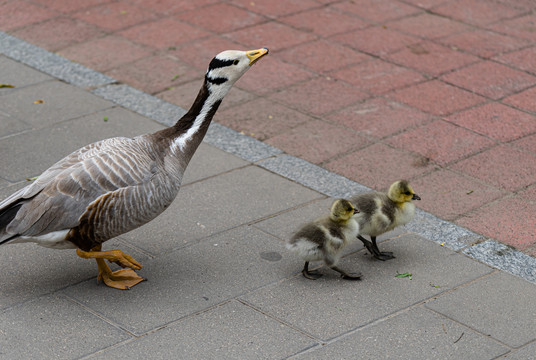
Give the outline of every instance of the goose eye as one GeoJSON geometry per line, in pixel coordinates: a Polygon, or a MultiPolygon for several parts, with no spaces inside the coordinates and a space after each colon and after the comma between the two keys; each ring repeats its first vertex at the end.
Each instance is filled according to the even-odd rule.
{"type": "Polygon", "coordinates": [[[238,65],[239,61],[238,59],[237,59],[233,61],[233,65],[238,65]]]}

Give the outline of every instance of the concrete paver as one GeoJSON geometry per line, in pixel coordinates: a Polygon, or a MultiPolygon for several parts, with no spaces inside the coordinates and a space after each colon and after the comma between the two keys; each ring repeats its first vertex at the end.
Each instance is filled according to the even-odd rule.
{"type": "MultiPolygon", "coordinates": [[[[196,93],[208,61],[218,50],[269,46],[272,54],[237,84],[215,119],[266,143],[262,143],[214,123],[189,168],[182,191],[172,209],[147,226],[106,243],[105,248],[120,248],[142,262],[141,274],[150,279],[125,293],[97,285],[95,263],[78,258],[73,251],[54,251],[27,244],[0,248],[0,358],[105,358],[160,353],[163,357],[183,351],[205,357],[313,358],[366,356],[412,358],[528,358],[535,351],[533,300],[536,272],[534,227],[531,217],[534,211],[533,128],[534,113],[531,98],[535,76],[530,60],[534,43],[534,4],[530,1],[443,0],[365,1],[366,5],[349,2],[264,2],[211,0],[194,2],[119,0],[112,2],[54,0],[7,1],[0,5],[0,29],[31,41],[35,46],[0,32],[0,83],[12,83],[16,88],[0,88],[0,198],[4,198],[63,155],[92,141],[115,135],[132,136],[162,128],[184,113],[184,109],[146,94],[150,92],[186,107],[190,101],[173,99],[187,92],[196,93]],[[386,263],[374,261],[359,242],[347,248],[340,267],[362,270],[362,281],[348,283],[323,266],[324,279],[307,282],[299,272],[304,263],[287,252],[283,243],[299,224],[325,212],[332,198],[370,190],[354,181],[381,190],[402,176],[430,191],[436,188],[452,189],[477,184],[490,193],[478,201],[430,211],[444,219],[419,210],[413,223],[381,237],[380,248],[394,251],[397,258],[386,263]],[[499,146],[483,147],[445,165],[391,139],[401,139],[430,124],[456,119],[462,133],[475,131],[499,146]],[[304,131],[300,139],[314,138],[314,149],[329,149],[336,136],[314,137],[320,123],[352,130],[349,138],[363,137],[366,146],[344,146],[310,163],[287,154],[294,143],[283,138],[298,126],[304,131]],[[98,70],[123,75],[122,79],[140,90],[45,51],[39,45],[98,70]],[[182,92],[164,89],[174,76],[173,61],[190,77],[179,80],[182,92]],[[50,38],[54,22],[71,35],[88,28],[83,36],[50,38]],[[54,96],[37,110],[26,105],[27,96],[54,96]],[[165,30],[164,23],[188,29],[182,37],[165,30]],[[505,127],[499,132],[482,124],[486,118],[505,127]],[[134,85],[138,63],[148,74],[134,85]],[[150,68],[151,59],[157,59],[170,70],[150,68]],[[443,64],[441,71],[429,66],[434,57],[443,64]],[[282,150],[267,145],[279,135],[282,150]],[[412,280],[395,277],[396,273],[412,272],[412,280]],[[269,116],[282,118],[272,130],[269,116]],[[438,78],[432,77],[451,67],[455,71],[438,78]],[[370,71],[378,80],[361,81],[370,71]],[[237,114],[250,125],[241,129],[237,114]],[[371,106],[382,115],[370,116],[371,106]],[[219,16],[202,17],[211,11],[219,16]],[[443,219],[454,220],[466,229],[443,219]]],[[[442,159],[452,149],[448,146],[434,146],[442,159]]],[[[438,131],[436,142],[444,145],[448,131],[438,131]]]]}
{"type": "Polygon", "coordinates": [[[355,358],[357,353],[360,359],[416,359],[424,360],[435,359],[439,360],[448,359],[456,360],[461,358],[480,359],[492,359],[505,353],[509,350],[489,338],[451,320],[426,310],[421,307],[417,307],[392,318],[387,322],[378,322],[360,331],[356,331],[342,340],[323,347],[315,351],[305,352],[299,356],[293,357],[293,359],[324,359],[328,358],[347,359],[355,358]]]}

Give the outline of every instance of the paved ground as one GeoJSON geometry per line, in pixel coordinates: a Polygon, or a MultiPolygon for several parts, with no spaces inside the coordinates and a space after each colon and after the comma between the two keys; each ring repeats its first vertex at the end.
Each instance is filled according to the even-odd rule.
{"type": "Polygon", "coordinates": [[[411,180],[422,197],[421,207],[437,216],[514,247],[532,256],[536,255],[536,111],[534,99],[536,92],[536,2],[532,0],[318,0],[275,1],[261,0],[144,1],[140,0],[5,0],[0,3],[0,30],[4,31],[184,108],[190,105],[208,61],[215,53],[228,48],[249,49],[267,45],[271,50],[271,56],[263,61],[263,69],[241,80],[226,102],[216,121],[298,157],[372,188],[384,189],[395,179],[403,177],[411,180]]]}
{"type": "MultiPolygon", "coordinates": [[[[381,237],[381,248],[395,252],[397,258],[387,262],[374,261],[358,243],[348,249],[340,267],[363,272],[363,281],[348,283],[323,267],[324,278],[316,281],[305,280],[299,273],[303,263],[285,250],[283,242],[298,225],[327,211],[332,198],[368,190],[364,186],[215,123],[189,166],[180,194],[170,209],[150,224],[106,243],[106,248],[120,248],[143,263],[141,274],[149,279],[128,291],[117,291],[96,283],[96,263],[78,258],[72,250],[54,251],[29,244],[0,247],[0,359],[127,359],[136,358],[255,359],[259,358],[336,359],[532,359],[536,350],[536,259],[420,210],[413,224],[381,237]],[[394,277],[404,272],[412,272],[412,279],[394,277]]],[[[9,35],[0,32],[0,81],[15,88],[0,88],[0,198],[4,198],[67,153],[90,142],[115,135],[131,136],[159,129],[180,116],[184,110],[9,35]]],[[[269,67],[261,62],[247,74],[261,80],[269,67]]]]}

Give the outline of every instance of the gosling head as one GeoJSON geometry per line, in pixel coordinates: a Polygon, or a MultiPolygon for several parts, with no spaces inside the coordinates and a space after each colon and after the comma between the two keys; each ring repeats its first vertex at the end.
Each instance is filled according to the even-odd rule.
{"type": "Polygon", "coordinates": [[[210,63],[205,76],[207,85],[212,92],[228,91],[232,86],[254,63],[267,54],[269,50],[266,48],[247,51],[229,50],[224,51],[215,56],[210,63]]]}
{"type": "Polygon", "coordinates": [[[413,200],[421,200],[421,198],[415,193],[413,189],[410,185],[407,180],[399,180],[392,184],[389,189],[388,193],[388,197],[392,200],[398,203],[409,202],[413,200]]]}
{"type": "Polygon", "coordinates": [[[332,204],[330,218],[335,221],[339,222],[343,221],[343,222],[348,220],[355,214],[360,211],[349,201],[344,199],[338,199],[332,204]]]}

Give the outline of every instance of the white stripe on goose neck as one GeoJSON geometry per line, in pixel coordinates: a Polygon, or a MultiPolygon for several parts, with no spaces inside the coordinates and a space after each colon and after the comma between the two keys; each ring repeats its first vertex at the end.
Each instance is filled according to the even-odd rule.
{"type": "Polygon", "coordinates": [[[205,101],[200,112],[196,117],[193,124],[188,130],[173,141],[171,148],[172,153],[180,152],[184,151],[187,142],[193,138],[205,120],[207,115],[215,104],[223,99],[232,86],[231,81],[227,81],[221,84],[213,84],[207,81],[209,95],[205,101]]]}

